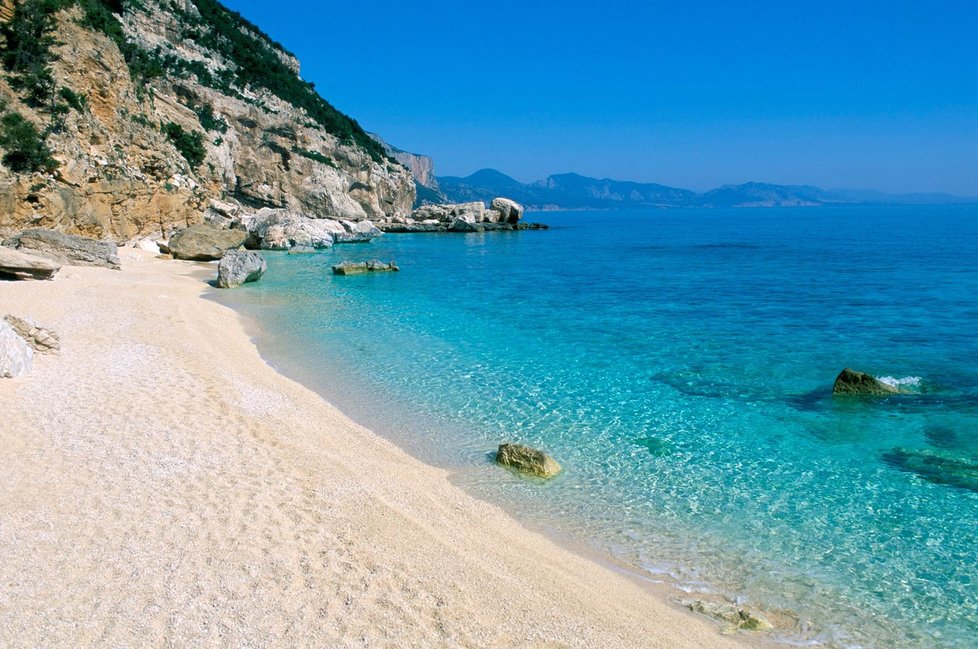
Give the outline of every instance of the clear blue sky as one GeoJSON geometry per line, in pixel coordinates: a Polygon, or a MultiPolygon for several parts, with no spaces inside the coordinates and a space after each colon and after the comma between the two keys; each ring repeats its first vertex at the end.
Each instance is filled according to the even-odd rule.
{"type": "Polygon", "coordinates": [[[438,175],[465,175],[483,167],[494,167],[525,182],[568,170],[592,176],[665,183],[698,190],[751,180],[892,191],[941,191],[978,196],[978,0],[890,1],[782,1],[558,2],[519,1],[475,2],[346,0],[342,2],[224,0],[300,57],[303,73],[330,102],[400,148],[434,156],[438,175]]]}

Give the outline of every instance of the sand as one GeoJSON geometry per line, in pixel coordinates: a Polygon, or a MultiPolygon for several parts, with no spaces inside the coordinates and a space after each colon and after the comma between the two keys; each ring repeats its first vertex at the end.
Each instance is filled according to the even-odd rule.
{"type": "Polygon", "coordinates": [[[633,579],[573,553],[522,526],[496,507],[475,499],[451,484],[447,472],[424,464],[350,420],[316,394],[275,372],[259,355],[237,313],[201,297],[208,288],[199,277],[200,264],[156,260],[146,252],[122,249],[123,270],[67,267],[51,282],[0,282],[0,313],[30,316],[53,326],[63,337],[60,356],[38,356],[30,376],[0,382],[0,647],[742,647],[738,639],[720,635],[719,627],[680,608],[633,579]]]}

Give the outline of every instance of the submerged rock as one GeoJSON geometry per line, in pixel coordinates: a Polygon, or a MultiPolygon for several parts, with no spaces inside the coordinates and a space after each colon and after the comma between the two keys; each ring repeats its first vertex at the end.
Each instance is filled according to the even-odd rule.
{"type": "Polygon", "coordinates": [[[364,262],[357,262],[345,261],[331,267],[334,275],[351,275],[362,274],[370,272],[398,272],[399,268],[394,261],[386,263],[376,260],[372,260],[364,262]]]}
{"type": "Polygon", "coordinates": [[[495,461],[504,466],[511,467],[522,473],[543,478],[550,478],[560,473],[562,468],[552,457],[540,450],[520,444],[504,443],[499,446],[495,461]]]}
{"type": "Polygon", "coordinates": [[[230,250],[240,248],[244,243],[248,234],[242,230],[232,229],[221,229],[203,223],[191,226],[174,234],[170,239],[167,245],[169,251],[175,259],[195,261],[209,261],[221,259],[230,250]]]}
{"type": "Polygon", "coordinates": [[[732,604],[702,600],[695,600],[691,601],[684,601],[683,605],[695,612],[711,616],[730,625],[728,630],[768,630],[773,628],[772,624],[758,614],[745,608],[732,604]]]}
{"type": "Polygon", "coordinates": [[[32,368],[34,352],[27,342],[4,320],[0,320],[0,378],[16,378],[27,374],[32,368]]]}
{"type": "Polygon", "coordinates": [[[910,394],[907,390],[883,382],[868,374],[846,368],[836,378],[833,388],[833,395],[853,395],[884,396],[898,394],[910,394]]]}
{"type": "Polygon", "coordinates": [[[120,269],[121,265],[117,252],[117,247],[114,242],[98,240],[44,229],[29,229],[5,240],[3,245],[17,250],[23,253],[45,257],[66,265],[93,266],[120,269]]]}
{"type": "Polygon", "coordinates": [[[381,230],[374,226],[373,222],[367,221],[352,222],[348,221],[341,221],[344,231],[334,234],[334,243],[338,244],[349,243],[365,243],[369,242],[383,234],[381,230]]]}
{"type": "Polygon", "coordinates": [[[293,247],[288,250],[288,254],[291,255],[316,254],[317,250],[311,246],[302,245],[298,245],[293,247]]]}
{"type": "Polygon", "coordinates": [[[961,454],[946,450],[895,448],[882,456],[885,462],[901,470],[915,473],[923,479],[933,483],[947,485],[978,492],[978,457],[961,454]]]}
{"type": "Polygon", "coordinates": [[[0,246],[0,276],[18,279],[34,279],[38,280],[51,279],[61,269],[61,263],[49,258],[26,254],[10,247],[0,246]]]}
{"type": "Polygon", "coordinates": [[[60,338],[53,328],[39,323],[30,318],[21,318],[8,314],[3,319],[15,332],[29,344],[34,351],[41,353],[60,353],[60,338]]]}
{"type": "Polygon", "coordinates": [[[218,268],[218,275],[216,283],[219,288],[233,288],[249,282],[257,281],[265,272],[267,267],[266,261],[260,253],[252,251],[231,250],[227,252],[220,262],[218,268]]]}

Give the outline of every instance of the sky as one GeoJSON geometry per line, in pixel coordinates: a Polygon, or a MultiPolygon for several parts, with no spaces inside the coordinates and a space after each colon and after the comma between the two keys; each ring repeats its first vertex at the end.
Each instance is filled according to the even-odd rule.
{"type": "Polygon", "coordinates": [[[751,181],[902,192],[945,192],[978,197],[978,0],[883,1],[873,0],[689,1],[464,2],[223,0],[300,57],[303,75],[331,103],[397,147],[434,157],[437,175],[465,175],[489,166],[526,182],[563,172],[664,184],[698,190],[751,181]]]}

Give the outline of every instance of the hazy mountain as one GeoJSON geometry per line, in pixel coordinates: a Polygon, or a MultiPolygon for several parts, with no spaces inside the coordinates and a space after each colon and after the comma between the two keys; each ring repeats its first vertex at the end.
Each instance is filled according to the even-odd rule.
{"type": "Polygon", "coordinates": [[[797,207],[833,204],[933,204],[978,203],[978,197],[960,197],[947,194],[889,194],[867,190],[826,190],[812,186],[780,185],[754,182],[737,185],[727,185],[702,193],[656,184],[592,178],[573,173],[559,174],[531,183],[523,183],[494,169],[483,169],[465,177],[439,177],[438,182],[442,191],[451,202],[489,201],[498,196],[509,197],[534,210],[569,209],[609,209],[669,207],[797,207]]]}

